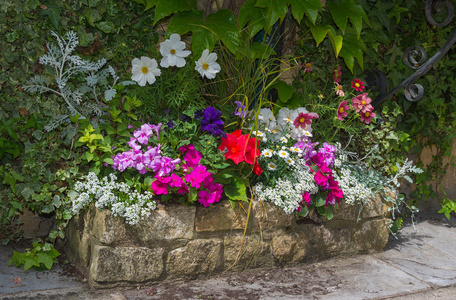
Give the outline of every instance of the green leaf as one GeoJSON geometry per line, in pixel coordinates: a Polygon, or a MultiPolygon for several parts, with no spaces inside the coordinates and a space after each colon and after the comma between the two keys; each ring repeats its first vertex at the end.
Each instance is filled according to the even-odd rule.
{"type": "Polygon", "coordinates": [[[361,68],[363,69],[363,51],[366,51],[366,47],[362,39],[358,39],[352,34],[347,34],[344,36],[342,49],[340,51],[340,56],[343,57],[345,63],[351,72],[353,73],[354,62],[354,58],[356,58],[361,68]]]}
{"type": "Polygon", "coordinates": [[[318,15],[318,12],[322,10],[321,4],[320,0],[289,0],[287,1],[291,6],[291,8],[292,14],[296,20],[300,23],[303,17],[304,13],[308,16],[309,19],[315,26],[315,22],[318,15]]]}
{"type": "Polygon", "coordinates": [[[31,268],[34,267],[38,267],[40,266],[38,262],[36,257],[28,257],[24,259],[25,261],[24,266],[24,270],[26,271],[31,268]]]}
{"type": "Polygon", "coordinates": [[[283,81],[278,80],[273,86],[278,92],[279,99],[283,102],[286,103],[291,97],[292,96],[295,89],[293,85],[289,85],[283,81]]]}
{"type": "Polygon", "coordinates": [[[267,8],[263,8],[255,6],[256,0],[247,0],[242,6],[239,12],[238,18],[238,22],[241,28],[242,28],[249,24],[249,37],[251,38],[256,35],[259,31],[267,26],[266,18],[267,16],[267,8]]]}
{"type": "Polygon", "coordinates": [[[195,30],[199,26],[204,24],[204,20],[202,15],[195,11],[186,11],[184,12],[180,12],[174,15],[171,19],[166,33],[166,37],[169,37],[172,33],[176,33],[182,35],[190,31],[195,30]]]}
{"type": "Polygon", "coordinates": [[[45,4],[45,5],[47,8],[46,9],[41,11],[41,14],[49,17],[49,19],[56,30],[59,30],[60,14],[61,11],[59,6],[50,4],[45,4]]]}
{"type": "Polygon", "coordinates": [[[49,271],[52,267],[53,263],[53,259],[49,254],[45,253],[38,253],[36,254],[38,263],[43,264],[49,271]]]}
{"type": "Polygon", "coordinates": [[[195,60],[198,60],[201,56],[202,52],[206,49],[209,49],[209,52],[211,52],[217,40],[216,36],[211,33],[208,29],[201,27],[194,29],[193,33],[191,41],[192,41],[192,50],[195,60]]]}
{"type": "Polygon", "coordinates": [[[268,59],[271,55],[275,55],[276,53],[273,48],[266,44],[255,42],[254,42],[250,48],[250,57],[252,60],[259,59],[263,60],[268,59]]]}
{"type": "Polygon", "coordinates": [[[239,46],[240,34],[238,29],[235,23],[235,19],[231,11],[226,9],[223,9],[211,14],[206,18],[205,23],[206,27],[217,37],[223,42],[230,51],[234,54],[239,46]]]}
{"type": "Polygon", "coordinates": [[[237,200],[249,202],[248,201],[246,194],[246,187],[244,182],[241,178],[237,177],[231,177],[230,183],[224,186],[224,192],[227,197],[232,200],[237,200]]]}
{"type": "Polygon", "coordinates": [[[366,14],[362,7],[362,6],[356,4],[354,0],[343,0],[339,2],[333,1],[329,1],[327,4],[328,9],[329,9],[335,23],[342,31],[345,34],[346,27],[349,19],[357,35],[358,40],[362,29],[362,21],[369,25],[369,22],[366,14]]]}
{"type": "Polygon", "coordinates": [[[336,57],[338,57],[339,53],[341,50],[343,43],[343,37],[336,34],[336,33],[333,27],[329,25],[321,26],[314,26],[310,23],[307,22],[307,24],[310,28],[313,36],[318,46],[325,38],[328,35],[334,51],[336,57]]]}
{"type": "Polygon", "coordinates": [[[258,0],[256,4],[257,7],[261,7],[268,8],[268,12],[266,20],[267,20],[267,28],[270,28],[280,19],[282,22],[285,17],[288,9],[286,3],[282,0],[258,0]]]}
{"type": "Polygon", "coordinates": [[[325,197],[319,194],[317,194],[314,198],[314,200],[313,198],[316,207],[321,207],[325,205],[326,203],[325,197]]]}
{"type": "Polygon", "coordinates": [[[96,23],[96,27],[102,31],[106,33],[110,33],[114,30],[115,26],[112,22],[108,21],[104,21],[96,23]]]}
{"type": "Polygon", "coordinates": [[[334,214],[334,210],[333,206],[330,205],[326,207],[326,211],[325,215],[328,220],[331,220],[333,218],[334,214]]]}
{"type": "Polygon", "coordinates": [[[155,25],[158,21],[175,13],[182,11],[191,10],[192,6],[187,3],[189,2],[182,0],[158,0],[156,5],[155,8],[155,16],[153,24],[155,25]]]}
{"type": "Polygon", "coordinates": [[[5,172],[4,174],[4,178],[2,182],[4,184],[8,183],[11,187],[12,190],[15,195],[16,193],[16,181],[17,181],[14,177],[10,172],[5,172]]]}

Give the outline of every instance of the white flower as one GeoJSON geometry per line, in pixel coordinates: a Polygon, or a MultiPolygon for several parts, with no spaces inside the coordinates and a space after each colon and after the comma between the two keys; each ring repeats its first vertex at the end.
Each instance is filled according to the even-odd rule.
{"type": "Polygon", "coordinates": [[[159,67],[155,59],[151,59],[143,56],[141,59],[135,58],[132,61],[132,80],[136,81],[141,86],[146,86],[146,80],[149,84],[153,84],[156,80],[156,76],[161,76],[161,70],[157,68],[159,67]]]}
{"type": "Polygon", "coordinates": [[[287,152],[288,151],[282,150],[278,152],[278,156],[283,158],[287,158],[289,157],[289,153],[287,152]]]}
{"type": "Polygon", "coordinates": [[[253,130],[252,135],[254,135],[258,137],[263,137],[264,135],[264,133],[260,131],[254,131],[253,130]]]}
{"type": "Polygon", "coordinates": [[[280,140],[282,143],[287,143],[288,141],[289,140],[285,137],[281,137],[280,140]]]}
{"type": "Polygon", "coordinates": [[[217,59],[217,55],[218,54],[214,53],[209,54],[209,50],[205,49],[202,54],[201,58],[197,61],[195,63],[196,65],[195,70],[197,70],[204,79],[205,75],[208,79],[212,79],[215,78],[216,73],[218,73],[221,69],[219,64],[215,62],[217,59]]]}
{"type": "Polygon", "coordinates": [[[309,131],[305,130],[303,131],[303,135],[305,135],[307,137],[312,137],[312,135],[309,131]]]}
{"type": "Polygon", "coordinates": [[[268,168],[268,169],[273,171],[277,169],[277,165],[275,163],[271,162],[270,163],[269,162],[267,166],[268,168]]]}
{"type": "Polygon", "coordinates": [[[286,163],[290,165],[293,165],[294,163],[293,159],[289,157],[285,159],[286,163]]]}
{"type": "Polygon", "coordinates": [[[273,151],[269,149],[264,149],[261,153],[262,156],[265,157],[272,157],[273,153],[273,151]]]}
{"type": "Polygon", "coordinates": [[[171,66],[181,67],[185,66],[185,60],[184,58],[190,55],[190,51],[185,50],[185,43],[181,41],[180,35],[176,34],[172,34],[169,39],[166,40],[160,44],[160,52],[163,57],[160,63],[161,67],[167,68],[171,66]]]}
{"type": "Polygon", "coordinates": [[[289,150],[291,151],[300,154],[298,153],[302,153],[302,150],[300,148],[296,147],[290,147],[289,150]]]}

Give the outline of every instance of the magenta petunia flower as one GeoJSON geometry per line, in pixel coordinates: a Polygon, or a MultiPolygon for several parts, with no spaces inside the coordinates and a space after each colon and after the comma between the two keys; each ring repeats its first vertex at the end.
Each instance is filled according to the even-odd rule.
{"type": "Polygon", "coordinates": [[[198,201],[205,207],[207,207],[214,203],[216,199],[216,193],[211,193],[207,191],[203,190],[198,193],[199,198],[198,201]]]}
{"type": "Polygon", "coordinates": [[[154,192],[157,195],[168,194],[168,186],[171,179],[170,177],[165,177],[155,176],[155,178],[156,180],[152,182],[151,187],[151,188],[154,192]]]}
{"type": "Polygon", "coordinates": [[[185,181],[191,184],[192,187],[196,188],[200,188],[201,184],[210,173],[208,172],[206,167],[202,165],[198,165],[198,166],[194,168],[191,172],[184,177],[185,181]]]}
{"type": "Polygon", "coordinates": [[[307,204],[305,205],[309,205],[311,202],[311,198],[309,193],[308,192],[304,192],[302,195],[303,201],[307,204]]]}
{"type": "Polygon", "coordinates": [[[296,128],[300,128],[305,129],[305,128],[307,125],[311,125],[313,119],[315,119],[319,118],[318,114],[316,113],[299,113],[299,114],[296,118],[293,123],[296,128]]]}
{"type": "Polygon", "coordinates": [[[347,111],[349,110],[348,101],[342,101],[339,105],[337,112],[337,118],[342,121],[344,117],[348,116],[347,115],[347,111]]]}
{"type": "Polygon", "coordinates": [[[353,79],[355,80],[351,82],[352,84],[352,86],[351,87],[355,89],[357,91],[362,92],[365,87],[363,81],[362,81],[359,79],[353,79]]]}
{"type": "Polygon", "coordinates": [[[328,177],[323,174],[319,169],[314,176],[314,179],[316,183],[320,186],[322,186],[325,190],[328,186],[328,177]]]}

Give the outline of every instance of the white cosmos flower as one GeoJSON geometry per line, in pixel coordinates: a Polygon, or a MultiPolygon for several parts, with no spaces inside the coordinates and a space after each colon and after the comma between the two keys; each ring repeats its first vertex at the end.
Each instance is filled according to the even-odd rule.
{"type": "Polygon", "coordinates": [[[156,76],[161,76],[161,70],[157,68],[159,67],[155,59],[151,59],[143,56],[141,59],[135,58],[132,61],[132,80],[136,81],[140,86],[145,86],[147,81],[149,84],[153,84],[156,80],[156,76]]]}
{"type": "Polygon", "coordinates": [[[205,49],[202,54],[201,58],[197,61],[195,63],[196,65],[195,70],[197,70],[204,79],[205,75],[208,79],[212,79],[215,78],[216,73],[217,73],[221,70],[220,65],[216,62],[217,58],[217,54],[215,53],[210,53],[209,55],[209,50],[205,49]]]}
{"type": "Polygon", "coordinates": [[[186,63],[184,58],[190,55],[190,51],[185,50],[185,43],[181,41],[180,35],[176,34],[172,34],[169,39],[166,40],[160,44],[160,52],[163,57],[160,63],[161,67],[167,68],[171,66],[181,67],[185,66],[186,63]]]}

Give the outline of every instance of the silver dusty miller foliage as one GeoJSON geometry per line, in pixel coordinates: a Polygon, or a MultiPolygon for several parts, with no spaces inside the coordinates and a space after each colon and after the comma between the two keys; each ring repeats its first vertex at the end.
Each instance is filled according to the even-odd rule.
{"type": "Polygon", "coordinates": [[[103,105],[100,94],[100,86],[103,86],[105,90],[103,95],[106,101],[110,101],[116,94],[116,90],[113,88],[119,78],[111,66],[102,69],[106,63],[106,59],[102,58],[96,62],[92,62],[83,59],[77,55],[72,55],[79,42],[76,32],[72,31],[68,32],[62,37],[51,30],[51,34],[57,39],[57,45],[50,43],[47,44],[48,53],[40,57],[39,61],[42,65],[49,66],[49,76],[41,75],[36,75],[32,78],[23,86],[24,90],[31,93],[38,92],[41,94],[49,92],[55,93],[65,101],[69,113],[58,116],[49,124],[45,128],[46,132],[52,130],[62,123],[70,122],[70,116],[79,115],[79,118],[88,118],[91,116],[101,116],[103,105]],[[108,76],[112,76],[113,82],[111,85],[108,84],[108,76]]]}

